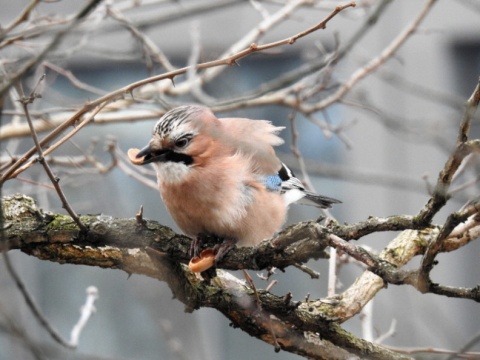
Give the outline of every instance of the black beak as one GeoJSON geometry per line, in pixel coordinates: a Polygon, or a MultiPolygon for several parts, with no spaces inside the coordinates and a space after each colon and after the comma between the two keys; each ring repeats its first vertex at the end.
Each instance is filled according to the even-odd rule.
{"type": "Polygon", "coordinates": [[[136,158],[144,158],[142,163],[141,164],[141,165],[148,164],[152,162],[162,162],[167,160],[167,155],[169,151],[170,150],[161,150],[153,151],[149,144],[142,149],[139,152],[136,156],[136,158]]]}

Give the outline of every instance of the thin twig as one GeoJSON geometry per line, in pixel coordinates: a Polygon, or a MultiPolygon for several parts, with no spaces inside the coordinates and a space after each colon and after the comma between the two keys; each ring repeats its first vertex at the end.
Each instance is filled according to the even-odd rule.
{"type": "MultiPolygon", "coordinates": [[[[81,123],[74,127],[74,129],[64,136],[54,144],[50,146],[44,151],[44,155],[48,155],[54,151],[59,147],[69,140],[85,126],[92,121],[97,114],[108,104],[104,103],[99,106],[86,117],[81,123]]],[[[34,162],[39,159],[35,159],[29,161],[23,166],[10,174],[11,177],[13,178],[31,166],[34,162]]],[[[31,119],[29,123],[30,128],[34,128],[31,119]]],[[[11,173],[11,168],[5,173],[11,173]]],[[[0,179],[0,186],[2,183],[2,179],[0,179]]],[[[43,146],[42,141],[39,144],[43,146]]]]}
{"type": "Polygon", "coordinates": [[[142,175],[137,171],[133,170],[121,160],[117,162],[117,167],[126,174],[126,175],[131,177],[143,184],[151,188],[151,189],[158,190],[158,186],[156,182],[143,175],[142,175]]]}
{"type": "Polygon", "coordinates": [[[14,84],[18,83],[18,82],[26,73],[32,69],[44,59],[46,55],[56,47],[60,42],[66,34],[67,34],[83,19],[94,9],[101,0],[91,0],[73,19],[68,26],[63,29],[57,33],[47,46],[37,55],[31,59],[15,73],[10,76],[7,83],[0,88],[0,97],[14,84]]]}
{"type": "Polygon", "coordinates": [[[275,352],[279,352],[281,348],[279,343],[278,343],[276,335],[273,327],[272,320],[268,314],[264,314],[263,308],[262,307],[262,303],[254,283],[252,279],[248,273],[244,270],[242,270],[245,278],[248,284],[253,291],[256,299],[256,303],[257,309],[260,315],[265,316],[269,325],[270,330],[273,340],[275,352]]]}
{"type": "Polygon", "coordinates": [[[147,59],[150,57],[162,66],[168,71],[172,71],[176,69],[170,62],[163,52],[158,47],[146,34],[142,32],[125,16],[117,9],[110,5],[111,6],[107,6],[107,14],[114,19],[127,28],[132,34],[136,38],[142,43],[145,54],[145,58],[147,59]]]}
{"type": "Polygon", "coordinates": [[[312,269],[305,265],[301,264],[295,264],[294,267],[307,274],[313,279],[319,279],[320,277],[320,273],[312,269]]]}
{"type": "MultiPolygon", "coordinates": [[[[453,353],[445,360],[453,360],[458,356],[466,353],[467,351],[478,343],[480,342],[480,332],[477,332],[458,352],[454,353],[453,353]]],[[[479,353],[479,357],[480,359],[480,355],[479,353]]]]}
{"type": "Polygon", "coordinates": [[[334,234],[329,234],[329,240],[330,246],[334,247],[338,250],[342,250],[355,259],[365,264],[370,267],[378,266],[379,260],[375,258],[365,249],[359,246],[357,246],[346,241],[334,234]]]}
{"type": "Polygon", "coordinates": [[[191,44],[192,42],[190,57],[189,55],[188,62],[189,70],[187,70],[186,77],[186,83],[191,84],[191,92],[195,99],[200,102],[208,106],[214,103],[214,98],[211,97],[202,90],[202,83],[199,79],[198,73],[196,69],[196,65],[199,61],[201,53],[201,44],[199,24],[197,22],[193,22],[191,26],[191,44]]]}
{"type": "Polygon", "coordinates": [[[26,118],[30,126],[32,135],[38,155],[38,160],[43,167],[46,173],[53,185],[62,203],[62,207],[66,210],[73,220],[75,222],[82,232],[87,232],[88,230],[86,226],[82,222],[69,203],[62,189],[59,184],[59,180],[53,173],[47,161],[44,156],[44,153],[39,141],[35,130],[32,123],[28,108],[28,105],[33,102],[35,98],[39,96],[35,91],[40,82],[44,79],[45,75],[43,75],[39,80],[36,86],[28,97],[23,96],[20,100],[24,110],[26,118]]]}
{"type": "MultiPolygon", "coordinates": [[[[446,203],[449,197],[448,190],[454,175],[460,166],[464,158],[470,153],[471,149],[467,144],[468,138],[468,134],[473,116],[480,102],[480,78],[472,94],[467,102],[462,120],[459,127],[456,146],[438,177],[437,183],[434,190],[433,195],[417,217],[421,221],[430,221],[433,217],[446,203]]],[[[421,291],[427,291],[430,287],[430,271],[432,270],[435,258],[438,252],[441,248],[443,242],[458,224],[466,220],[472,213],[464,212],[454,213],[450,215],[436,239],[429,244],[421,262],[418,272],[418,286],[421,291]]]]}
{"type": "Polygon", "coordinates": [[[37,186],[43,187],[47,188],[51,190],[55,190],[54,186],[42,183],[38,181],[36,181],[29,179],[21,177],[17,177],[16,179],[23,182],[37,186]]]}
{"type": "Polygon", "coordinates": [[[52,70],[68,79],[73,85],[79,89],[93,93],[101,96],[105,94],[105,91],[83,82],[78,79],[70,70],[66,70],[52,63],[45,61],[42,65],[52,70]]]}
{"type": "MultiPolygon", "coordinates": [[[[218,106],[223,106],[225,110],[233,110],[247,106],[256,106],[264,102],[264,98],[271,99],[269,94],[289,85],[295,86],[298,79],[302,79],[309,74],[339,62],[343,57],[351,51],[377,22],[382,15],[393,1],[391,0],[382,0],[376,8],[364,22],[363,24],[353,35],[340,49],[327,57],[321,57],[317,60],[307,63],[292,70],[270,81],[261,84],[259,88],[246,95],[244,94],[239,98],[229,99],[218,104],[218,106]]],[[[273,99],[275,102],[279,99],[273,99]]]]}
{"type": "Polygon", "coordinates": [[[265,291],[270,292],[272,288],[276,285],[277,285],[278,281],[278,280],[275,279],[271,281],[265,289],[265,291]]]}
{"type": "MultiPolygon", "coordinates": [[[[23,22],[27,20],[31,12],[41,1],[42,0],[32,0],[23,10],[17,18],[12,21],[9,25],[2,29],[2,34],[6,34],[23,22]]],[[[1,41],[3,39],[1,38],[0,38],[1,41]]]]}
{"type": "Polygon", "coordinates": [[[296,111],[292,111],[289,116],[289,119],[291,127],[291,144],[290,148],[293,154],[296,158],[301,171],[302,177],[303,182],[307,188],[311,191],[315,190],[313,185],[308,174],[304,159],[300,150],[298,146],[298,142],[299,134],[296,124],[296,111]]]}
{"type": "Polygon", "coordinates": [[[42,313],[40,309],[35,302],[34,298],[30,294],[27,288],[24,283],[11,264],[9,256],[7,252],[3,252],[2,255],[8,272],[14,281],[17,287],[23,296],[29,308],[32,312],[34,316],[50,335],[53,339],[63,346],[67,348],[74,348],[74,346],[66,341],[52,326],[46,317],[42,313]]]}
{"type": "Polygon", "coordinates": [[[377,337],[374,341],[374,343],[380,344],[390,337],[394,336],[396,332],[396,329],[397,321],[394,317],[394,319],[392,319],[390,326],[387,332],[384,333],[377,337]]]}
{"type": "Polygon", "coordinates": [[[348,93],[353,86],[366,76],[374,71],[392,57],[393,57],[398,50],[415,31],[428,13],[437,0],[429,0],[421,11],[417,16],[393,41],[383,50],[381,54],[373,59],[364,67],[357,70],[344,85],[333,94],[321,101],[313,105],[304,108],[302,111],[306,113],[311,113],[321,110],[338,101],[348,93]]]}
{"type": "Polygon", "coordinates": [[[374,299],[372,299],[366,304],[365,305],[360,313],[360,317],[362,332],[361,331],[362,337],[362,338],[366,340],[366,341],[373,342],[374,338],[373,331],[374,333],[373,318],[373,307],[374,299]]]}
{"type": "Polygon", "coordinates": [[[420,348],[422,347],[416,348],[406,348],[390,346],[386,345],[381,345],[384,347],[393,351],[404,354],[419,354],[423,353],[428,354],[435,354],[452,355],[455,357],[452,359],[457,359],[476,360],[480,359],[480,352],[470,352],[458,353],[452,350],[439,348],[430,347],[420,348]]]}
{"type": "Polygon", "coordinates": [[[328,269],[329,267],[328,273],[328,277],[327,296],[330,297],[334,296],[336,294],[337,276],[337,250],[335,247],[331,247],[330,250],[329,255],[330,255],[328,263],[328,269]]]}
{"type": "Polygon", "coordinates": [[[71,332],[69,345],[74,348],[78,347],[79,342],[79,338],[82,331],[88,322],[89,318],[96,312],[95,306],[95,302],[98,298],[98,289],[94,286],[89,286],[86,290],[87,296],[86,300],[85,305],[82,306],[81,311],[81,315],[77,323],[73,327],[71,332]]]}

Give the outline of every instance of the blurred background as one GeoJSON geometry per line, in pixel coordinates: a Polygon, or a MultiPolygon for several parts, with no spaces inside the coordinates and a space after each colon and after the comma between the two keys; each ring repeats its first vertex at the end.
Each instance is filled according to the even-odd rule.
{"type": "MultiPolygon", "coordinates": [[[[309,178],[316,191],[344,201],[331,212],[338,221],[349,223],[396,214],[417,214],[428,199],[428,185],[434,183],[455,141],[464,101],[471,95],[480,74],[480,6],[476,0],[438,1],[419,28],[386,64],[354,86],[345,98],[309,118],[295,113],[299,147],[307,166],[309,178]]],[[[78,351],[70,352],[55,344],[35,321],[4,266],[0,263],[0,359],[34,359],[25,336],[43,349],[48,358],[97,359],[301,359],[286,352],[275,353],[272,347],[229,326],[229,321],[214,310],[204,308],[187,315],[165,283],[119,271],[44,262],[12,250],[10,259],[49,320],[66,338],[78,318],[87,286],[94,285],[100,290],[97,311],[82,334],[78,351]],[[19,330],[17,336],[6,330],[10,322],[19,330]]],[[[145,34],[176,68],[218,58],[258,25],[263,32],[259,44],[283,39],[318,23],[341,1],[304,2],[274,26],[268,27],[268,21],[285,8],[282,2],[214,1],[113,1],[101,3],[89,19],[69,35],[23,84],[28,94],[44,71],[47,77],[41,87],[42,98],[32,103],[32,111],[58,115],[108,92],[154,74],[165,72],[165,67],[147,57],[145,47],[120,20],[106,11],[109,5],[145,34]],[[71,71],[77,79],[95,89],[81,89],[53,67],[71,71]]],[[[236,116],[270,120],[287,128],[281,133],[286,142],[277,151],[302,179],[306,179],[292,153],[292,109],[270,103],[265,106],[240,105],[244,96],[263,95],[262,86],[273,86],[272,81],[329,56],[367,29],[339,62],[311,73],[307,89],[320,88],[308,101],[319,101],[335,91],[359,69],[381,53],[418,14],[426,2],[415,0],[363,1],[332,19],[325,30],[318,31],[292,44],[242,58],[238,66],[226,67],[197,94],[181,89],[190,80],[184,75],[175,80],[178,86],[127,107],[124,111],[155,110],[163,106],[204,100],[213,107],[218,117],[236,116]],[[366,21],[381,7],[385,7],[375,23],[366,21]]],[[[379,293],[373,301],[373,323],[376,336],[386,332],[395,318],[396,334],[383,341],[385,345],[408,348],[429,347],[457,350],[480,330],[479,305],[471,301],[421,294],[409,286],[390,286],[379,293]]],[[[177,229],[156,192],[116,167],[104,174],[87,166],[54,167],[69,201],[77,212],[131,218],[143,204],[145,217],[177,229]]],[[[158,116],[143,119],[89,125],[54,154],[73,159],[90,151],[104,165],[112,160],[105,147],[113,142],[120,152],[146,144],[158,116]]],[[[477,240],[453,253],[441,255],[432,275],[434,281],[453,286],[474,287],[480,282],[479,245],[477,240]]],[[[316,281],[292,267],[273,276],[278,282],[271,292],[281,295],[291,291],[295,300],[324,297],[327,293],[327,260],[307,263],[322,276],[316,281]]],[[[36,165],[4,185],[3,195],[23,193],[35,198],[43,209],[64,214],[55,192],[41,185],[49,182],[42,168],[36,165]]],[[[23,34],[70,17],[78,12],[86,2],[61,1],[40,3],[31,15],[33,20],[15,30],[23,34]]],[[[14,47],[0,47],[0,57],[5,75],[48,43],[56,28],[46,26],[41,35],[19,41],[14,47]]],[[[31,138],[5,136],[7,128],[15,122],[14,110],[4,112],[0,132],[2,162],[10,154],[22,154],[33,145],[31,138]]],[[[480,193],[477,183],[457,193],[433,223],[441,223],[449,213],[480,193]]],[[[4,29],[30,2],[20,0],[1,3],[0,24],[4,29]]],[[[349,263],[340,268],[338,293],[348,287],[364,270],[349,263]]],[[[288,223],[314,219],[322,215],[314,208],[291,206],[288,223]]],[[[381,233],[362,238],[359,243],[379,251],[397,234],[381,233]]],[[[342,325],[349,331],[362,338],[362,319],[359,315],[342,325]]],[[[478,177],[480,163],[477,155],[465,176],[478,177]]],[[[480,137],[478,118],[472,128],[472,137],[480,137]]],[[[257,280],[259,288],[269,284],[257,280]]],[[[166,79],[157,86],[168,87],[166,79]]]]}

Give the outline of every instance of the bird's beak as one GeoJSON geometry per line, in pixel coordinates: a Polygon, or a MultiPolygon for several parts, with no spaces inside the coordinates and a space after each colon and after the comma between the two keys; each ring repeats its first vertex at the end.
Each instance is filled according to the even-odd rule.
{"type": "Polygon", "coordinates": [[[148,164],[152,162],[161,162],[166,160],[166,155],[168,151],[169,150],[152,150],[151,146],[149,144],[139,151],[135,157],[138,159],[143,157],[143,162],[139,165],[143,165],[148,164]]]}

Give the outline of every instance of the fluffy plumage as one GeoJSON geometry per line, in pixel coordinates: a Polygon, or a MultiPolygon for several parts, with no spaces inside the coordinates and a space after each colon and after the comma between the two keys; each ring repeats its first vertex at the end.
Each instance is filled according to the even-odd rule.
{"type": "Polygon", "coordinates": [[[241,246],[254,245],[277,232],[284,223],[288,205],[296,201],[325,208],[341,201],[306,191],[302,184],[284,164],[276,156],[273,147],[284,142],[276,134],[284,128],[272,125],[269,121],[238,118],[225,118],[219,119],[206,107],[195,105],[178,107],[166,113],[155,125],[152,138],[147,146],[140,151],[137,157],[144,157],[143,164],[151,163],[155,166],[161,196],[174,220],[184,233],[194,238],[200,237],[205,234],[236,241],[241,246]]]}

